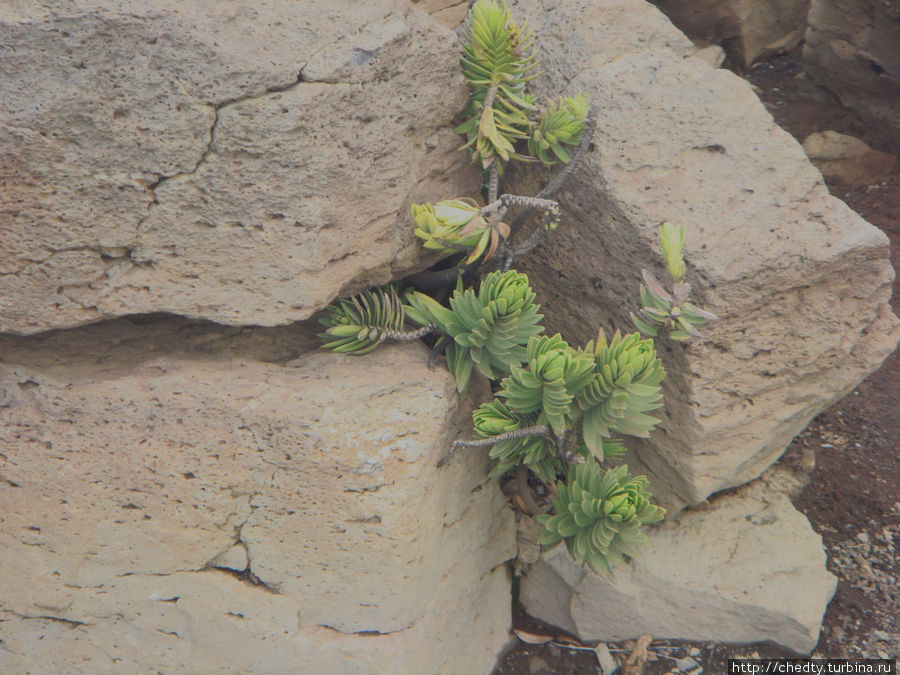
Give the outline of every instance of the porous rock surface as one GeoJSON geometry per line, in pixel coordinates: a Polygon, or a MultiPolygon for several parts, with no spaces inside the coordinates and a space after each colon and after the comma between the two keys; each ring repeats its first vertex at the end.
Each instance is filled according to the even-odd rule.
{"type": "Polygon", "coordinates": [[[305,349],[314,342],[304,328],[238,329],[174,318],[147,321],[122,319],[32,338],[0,337],[0,559],[1,672],[166,673],[170,672],[349,673],[487,672],[508,636],[510,583],[503,561],[514,555],[514,522],[495,483],[487,481],[488,461],[484,451],[462,452],[438,469],[453,439],[470,427],[469,402],[460,403],[448,372],[426,367],[427,349],[418,345],[392,346],[365,360],[305,349]]]}
{"type": "MultiPolygon", "coordinates": [[[[665,407],[659,411],[662,422],[649,441],[631,444],[640,471],[650,473],[653,489],[671,509],[700,502],[713,493],[754,480],[772,463],[812,418],[874,370],[898,343],[900,324],[888,307],[893,276],[886,236],[828,193],[820,173],[811,165],[799,144],[775,124],[746,82],[691,56],[693,46],[653,6],[634,0],[556,4],[543,0],[519,0],[515,4],[516,15],[527,16],[540,39],[543,74],[537,82],[540,93],[582,91],[589,97],[596,123],[592,151],[558,196],[563,206],[562,226],[533,253],[516,263],[531,279],[543,307],[545,326],[578,344],[593,338],[598,328],[634,330],[628,312],[639,306],[640,269],[648,268],[660,279],[668,279],[658,250],[657,227],[665,221],[685,224],[687,275],[697,303],[722,318],[708,329],[712,337],[685,345],[661,341],[661,355],[669,376],[664,380],[665,407]]],[[[545,179],[533,170],[521,173],[513,191],[533,195],[545,179]]]]}
{"type": "Polygon", "coordinates": [[[466,89],[459,71],[455,34],[403,0],[355,3],[263,1],[250,6],[178,0],[58,2],[47,0],[0,6],[0,40],[4,72],[0,116],[0,332],[27,334],[129,314],[162,311],[231,324],[279,325],[309,317],[336,296],[386,281],[427,263],[408,225],[408,204],[477,191],[479,182],[451,129],[454,115],[466,104],[466,89]]]}
{"type": "Polygon", "coordinates": [[[820,536],[814,532],[803,514],[794,509],[785,492],[786,485],[780,469],[732,493],[716,496],[705,509],[684,511],[675,519],[649,529],[650,542],[626,568],[616,568],[611,581],[590,573],[571,560],[564,546],[545,553],[522,582],[522,602],[530,614],[570,631],[584,640],[619,640],[636,638],[647,632],[657,638],[740,643],[770,640],[800,654],[809,654],[817,643],[822,615],[836,589],[837,579],[825,569],[825,554],[820,536]]]}
{"type": "Polygon", "coordinates": [[[877,127],[890,138],[894,138],[893,150],[900,153],[900,19],[900,3],[896,0],[812,0],[809,15],[809,27],[806,32],[803,53],[804,68],[812,80],[835,93],[844,105],[854,109],[869,123],[877,127]]]}
{"type": "Polygon", "coordinates": [[[723,46],[738,67],[748,68],[755,62],[775,54],[790,51],[799,45],[803,39],[810,0],[650,0],[667,15],[678,28],[686,33],[691,39],[723,46]]]}

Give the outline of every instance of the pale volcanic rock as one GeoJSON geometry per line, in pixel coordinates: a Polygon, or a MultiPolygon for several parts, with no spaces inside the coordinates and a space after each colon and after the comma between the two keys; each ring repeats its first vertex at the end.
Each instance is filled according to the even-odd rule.
{"type": "Polygon", "coordinates": [[[791,505],[784,488],[791,478],[782,477],[780,468],[735,492],[715,497],[706,508],[685,511],[658,527],[647,528],[651,541],[626,568],[615,568],[613,581],[603,579],[574,563],[563,546],[544,554],[522,583],[522,602],[530,614],[572,632],[584,641],[619,641],[650,633],[656,639],[676,639],[737,643],[772,641],[800,654],[809,654],[816,645],[825,608],[836,590],[837,580],[826,568],[821,537],[813,531],[807,519],[791,505]]]}
{"type": "Polygon", "coordinates": [[[0,110],[0,332],[33,333],[128,314],[162,311],[231,324],[280,325],[307,318],[334,298],[429,264],[413,234],[408,212],[410,203],[476,192],[479,180],[452,131],[454,117],[468,100],[458,66],[456,35],[402,0],[384,0],[350,6],[315,0],[255,3],[251,7],[168,1],[33,2],[0,12],[0,42],[3,46],[4,90],[0,110]]]}
{"type": "Polygon", "coordinates": [[[0,546],[5,564],[0,596],[7,672],[39,664],[44,671],[69,672],[86,653],[97,666],[91,672],[144,672],[163,665],[176,672],[222,672],[225,664],[258,663],[249,672],[288,672],[297,662],[347,665],[317,672],[457,672],[457,668],[486,671],[508,637],[510,584],[503,562],[515,554],[515,524],[496,483],[488,480],[486,451],[466,451],[438,468],[453,438],[468,432],[471,400],[460,403],[450,374],[426,367],[427,350],[420,345],[387,346],[368,359],[307,350],[312,341],[307,328],[239,329],[172,318],[146,322],[121,320],[29,338],[0,337],[3,418],[0,423],[0,546]],[[46,627],[53,640],[37,642],[46,627]],[[245,583],[226,575],[240,571],[245,583]]]}
{"type": "MultiPolygon", "coordinates": [[[[761,474],[815,415],[843,396],[883,361],[900,340],[900,324],[889,308],[893,273],[887,237],[830,194],[798,143],[777,126],[745,80],[690,57],[694,48],[656,9],[637,0],[610,0],[601,4],[570,2],[549,13],[541,0],[519,1],[514,7],[541,36],[543,74],[537,83],[540,94],[568,82],[566,93],[585,92],[597,121],[592,150],[559,195],[563,210],[562,225],[534,252],[515,264],[529,276],[541,302],[547,328],[578,344],[595,337],[598,328],[634,330],[628,314],[639,306],[640,269],[648,268],[660,279],[668,278],[658,249],[657,229],[665,220],[686,225],[685,257],[696,303],[722,318],[709,327],[710,338],[685,345],[661,341],[661,357],[668,372],[661,425],[647,442],[628,442],[638,452],[628,458],[651,475],[652,488],[670,508],[699,503],[712,493],[748,482],[761,474]],[[630,25],[639,37],[622,38],[622,25],[630,25]]],[[[543,178],[533,171],[520,173],[515,191],[534,194],[543,178]]]]}

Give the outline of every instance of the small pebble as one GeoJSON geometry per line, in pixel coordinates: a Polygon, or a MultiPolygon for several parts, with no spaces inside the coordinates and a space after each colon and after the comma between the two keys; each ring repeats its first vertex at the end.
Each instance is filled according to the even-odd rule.
{"type": "Polygon", "coordinates": [[[535,655],[529,657],[528,662],[530,675],[540,675],[549,672],[550,668],[549,664],[539,656],[535,655]]]}
{"type": "Polygon", "coordinates": [[[861,542],[866,543],[869,541],[869,537],[867,533],[865,532],[860,532],[856,535],[856,539],[860,541],[861,542]]]}
{"type": "Polygon", "coordinates": [[[688,657],[684,657],[686,658],[676,659],[676,665],[678,670],[684,673],[692,670],[699,665],[695,659],[688,657]]]}
{"type": "Polygon", "coordinates": [[[700,655],[701,653],[701,649],[697,647],[691,647],[689,650],[689,655],[695,657],[700,655]]]}
{"type": "Polygon", "coordinates": [[[612,675],[618,669],[618,665],[616,661],[612,656],[607,645],[601,642],[595,648],[595,654],[596,654],[602,675],[612,675]]]}

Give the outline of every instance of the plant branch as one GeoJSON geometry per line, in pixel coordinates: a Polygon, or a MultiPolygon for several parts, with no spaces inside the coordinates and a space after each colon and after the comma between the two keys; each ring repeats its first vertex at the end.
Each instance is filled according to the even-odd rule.
{"type": "Polygon", "coordinates": [[[541,436],[551,438],[551,431],[549,427],[545,425],[535,425],[537,426],[526,427],[487,438],[472,441],[458,440],[454,442],[454,447],[483,447],[510,440],[514,440],[531,436],[541,436]]]}
{"type": "Polygon", "coordinates": [[[488,203],[492,202],[496,200],[498,196],[499,186],[499,175],[498,160],[495,159],[490,166],[488,189],[488,203]]]}
{"type": "Polygon", "coordinates": [[[412,331],[399,331],[388,329],[378,329],[380,335],[386,340],[404,342],[408,342],[418,340],[436,331],[436,326],[432,323],[412,331]]]}
{"type": "Polygon", "coordinates": [[[559,191],[565,182],[579,167],[590,146],[592,140],[595,127],[594,121],[590,111],[585,119],[581,140],[571,157],[571,161],[563,167],[561,171],[555,176],[551,180],[537,195],[538,198],[549,198],[559,191]]]}
{"type": "MultiPolygon", "coordinates": [[[[560,171],[535,197],[542,199],[547,199],[553,196],[578,167],[589,149],[595,128],[593,117],[589,112],[585,120],[585,125],[580,143],[572,155],[570,162],[563,167],[560,171]]],[[[510,225],[511,232],[510,237],[514,236],[532,214],[534,209],[526,207],[513,221],[510,225]]]]}
{"type": "Polygon", "coordinates": [[[540,242],[545,234],[549,225],[553,220],[555,213],[546,212],[543,220],[534,231],[528,239],[518,246],[513,249],[513,258],[524,255],[531,252],[540,242]]]}
{"type": "Polygon", "coordinates": [[[559,208],[559,203],[553,200],[537,197],[533,197],[511,194],[504,194],[480,209],[481,215],[487,215],[496,211],[500,211],[510,207],[516,207],[558,212],[559,208]]]}
{"type": "Polygon", "coordinates": [[[436,366],[437,359],[446,349],[451,339],[446,335],[442,335],[435,344],[430,352],[427,364],[430,370],[436,366]]]}

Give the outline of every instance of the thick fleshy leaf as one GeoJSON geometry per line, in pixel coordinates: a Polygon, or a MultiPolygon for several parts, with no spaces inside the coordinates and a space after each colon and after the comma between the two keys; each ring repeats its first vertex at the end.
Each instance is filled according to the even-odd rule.
{"type": "Polygon", "coordinates": [[[539,517],[542,527],[539,539],[549,545],[563,539],[574,559],[599,573],[608,574],[611,567],[622,563],[625,556],[636,556],[638,547],[646,542],[646,535],[639,529],[643,513],[648,518],[661,517],[664,511],[650,503],[650,495],[646,492],[647,480],[644,476],[630,477],[625,464],[603,472],[595,461],[588,459],[585,463],[572,468],[568,475],[568,484],[557,484],[558,497],[553,500],[554,515],[539,517]]]}

